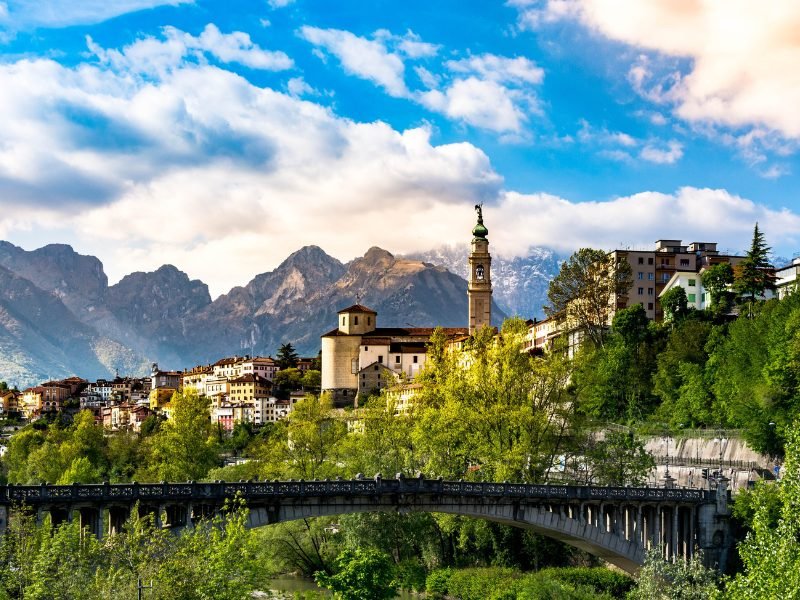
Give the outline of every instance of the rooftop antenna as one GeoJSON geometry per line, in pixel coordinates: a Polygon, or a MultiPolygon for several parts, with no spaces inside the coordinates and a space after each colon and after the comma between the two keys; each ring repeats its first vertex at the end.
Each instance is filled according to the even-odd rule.
{"type": "Polygon", "coordinates": [[[361,295],[360,292],[356,292],[356,304],[360,304],[361,299],[361,295]]]}

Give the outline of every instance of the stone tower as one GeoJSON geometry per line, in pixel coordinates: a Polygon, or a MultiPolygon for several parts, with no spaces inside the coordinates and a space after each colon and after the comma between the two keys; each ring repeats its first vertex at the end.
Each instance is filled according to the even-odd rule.
{"type": "Polygon", "coordinates": [[[471,244],[471,251],[468,259],[469,267],[468,293],[469,315],[469,331],[472,335],[482,326],[491,324],[492,289],[491,282],[491,258],[488,248],[489,243],[487,239],[488,229],[483,225],[482,205],[475,205],[478,216],[478,221],[472,232],[473,236],[471,244]]]}

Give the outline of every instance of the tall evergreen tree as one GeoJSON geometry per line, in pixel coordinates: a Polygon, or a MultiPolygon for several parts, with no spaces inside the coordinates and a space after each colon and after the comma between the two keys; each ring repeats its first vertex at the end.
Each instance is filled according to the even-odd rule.
{"type": "Polygon", "coordinates": [[[290,343],[286,343],[281,345],[277,353],[277,362],[280,368],[281,369],[285,369],[297,367],[299,357],[292,344],[290,343]]]}
{"type": "Polygon", "coordinates": [[[775,291],[774,274],[768,259],[768,255],[771,249],[766,243],[763,235],[756,222],[750,249],[739,266],[739,273],[734,285],[735,289],[743,299],[747,300],[749,307],[749,314],[752,314],[752,306],[758,297],[764,298],[765,291],[775,291]]]}

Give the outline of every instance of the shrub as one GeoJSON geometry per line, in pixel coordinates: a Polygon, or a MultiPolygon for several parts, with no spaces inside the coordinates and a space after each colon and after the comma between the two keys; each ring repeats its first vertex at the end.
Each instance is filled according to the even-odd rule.
{"type": "Polygon", "coordinates": [[[443,598],[448,593],[448,585],[452,572],[448,567],[444,569],[437,569],[433,571],[427,576],[425,585],[426,595],[434,600],[443,598]]]}
{"type": "Polygon", "coordinates": [[[633,579],[626,575],[606,568],[598,567],[594,568],[582,567],[547,569],[540,572],[550,578],[576,586],[589,586],[599,593],[605,593],[613,597],[623,597],[633,588],[635,583],[633,579]]]}

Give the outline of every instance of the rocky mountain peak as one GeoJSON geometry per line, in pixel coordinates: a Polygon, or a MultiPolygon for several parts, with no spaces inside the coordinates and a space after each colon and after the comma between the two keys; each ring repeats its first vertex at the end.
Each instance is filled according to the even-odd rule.
{"type": "Polygon", "coordinates": [[[50,244],[30,252],[7,242],[1,242],[0,247],[0,265],[31,282],[36,286],[59,297],[72,312],[79,316],[89,313],[104,302],[108,281],[101,261],[95,257],[77,253],[71,246],[64,244],[50,244]]]}

